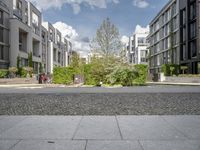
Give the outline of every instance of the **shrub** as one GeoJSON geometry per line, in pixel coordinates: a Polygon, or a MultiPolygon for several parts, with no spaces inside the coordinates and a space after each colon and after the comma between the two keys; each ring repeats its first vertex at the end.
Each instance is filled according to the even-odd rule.
{"type": "Polygon", "coordinates": [[[0,69],[0,78],[4,78],[8,76],[9,71],[6,69],[0,69]]]}
{"type": "Polygon", "coordinates": [[[92,64],[88,64],[84,65],[84,84],[87,85],[96,85],[97,84],[94,77],[93,78],[92,69],[92,64]]]}
{"type": "Polygon", "coordinates": [[[148,71],[148,66],[146,65],[141,64],[139,65],[135,65],[134,68],[135,68],[135,72],[136,78],[134,80],[134,84],[137,85],[145,85],[146,83],[148,71]]]}
{"type": "Polygon", "coordinates": [[[115,67],[114,71],[108,75],[107,76],[107,83],[113,85],[118,85],[129,86],[133,85],[133,81],[135,77],[135,74],[133,68],[129,66],[118,66],[120,67],[115,67]]]}
{"type": "Polygon", "coordinates": [[[9,70],[9,76],[14,78],[15,76],[16,78],[16,75],[18,71],[19,70],[15,67],[10,67],[9,70]]]}
{"type": "Polygon", "coordinates": [[[20,68],[20,75],[22,78],[26,78],[28,73],[27,69],[25,67],[21,67],[23,68],[20,68]]]}
{"type": "Polygon", "coordinates": [[[180,70],[180,66],[175,64],[166,64],[162,65],[161,71],[163,72],[165,76],[171,76],[176,75],[177,76],[178,75],[180,70]]]}
{"type": "Polygon", "coordinates": [[[53,83],[58,84],[72,84],[73,82],[73,78],[75,73],[72,67],[54,67],[53,74],[53,83]]]}
{"type": "Polygon", "coordinates": [[[162,73],[164,73],[165,76],[170,76],[170,65],[168,64],[163,64],[161,69],[162,73]]]}

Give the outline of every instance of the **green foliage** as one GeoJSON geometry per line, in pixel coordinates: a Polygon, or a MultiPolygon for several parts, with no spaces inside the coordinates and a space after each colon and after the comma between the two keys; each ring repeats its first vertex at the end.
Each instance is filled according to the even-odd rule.
{"type": "Polygon", "coordinates": [[[22,78],[26,78],[28,73],[27,69],[25,67],[21,67],[23,68],[20,68],[20,75],[22,78]]]}
{"type": "Polygon", "coordinates": [[[119,36],[119,31],[117,27],[111,22],[109,18],[108,18],[104,20],[103,21],[99,28],[97,29],[95,38],[94,39],[91,46],[92,46],[92,49],[96,51],[102,55],[103,56],[108,57],[106,56],[111,56],[117,53],[118,53],[122,46],[119,36]]]}
{"type": "Polygon", "coordinates": [[[133,81],[135,78],[135,72],[133,67],[129,66],[116,66],[113,71],[113,72],[108,75],[107,76],[107,80],[109,84],[114,85],[132,86],[133,85],[133,81]]]}
{"type": "Polygon", "coordinates": [[[73,82],[73,78],[75,73],[73,68],[71,67],[54,67],[53,74],[53,83],[58,84],[72,84],[73,82]]]}
{"type": "Polygon", "coordinates": [[[20,74],[21,69],[20,65],[21,61],[21,59],[18,55],[17,60],[17,68],[18,70],[17,74],[20,74]]]}
{"type": "Polygon", "coordinates": [[[14,78],[15,77],[16,77],[17,72],[18,74],[18,69],[15,67],[10,67],[9,70],[9,76],[14,78]]]}
{"type": "Polygon", "coordinates": [[[102,58],[92,58],[92,60],[90,64],[85,64],[75,63],[69,67],[54,67],[53,76],[53,83],[60,84],[69,84],[73,83],[74,74],[75,75],[79,74],[84,76],[84,84],[87,85],[92,85],[99,86],[101,81],[104,85],[111,85],[115,86],[116,85],[131,86],[134,84],[139,85],[143,85],[146,83],[147,73],[147,66],[145,65],[141,65],[131,66],[127,64],[123,64],[119,63],[117,59],[113,58],[106,59],[102,58]]]}
{"type": "Polygon", "coordinates": [[[140,65],[136,65],[134,66],[135,70],[135,74],[136,76],[134,80],[134,84],[137,85],[145,85],[146,83],[148,71],[146,70],[148,70],[148,66],[147,65],[139,64],[140,65]]]}
{"type": "Polygon", "coordinates": [[[33,63],[32,52],[30,52],[28,56],[28,61],[29,67],[33,67],[33,63]]]}
{"type": "Polygon", "coordinates": [[[161,71],[163,72],[165,76],[169,76],[178,75],[180,70],[180,66],[175,64],[166,64],[162,65],[161,71]]]}
{"type": "Polygon", "coordinates": [[[92,64],[85,64],[84,67],[84,81],[85,79],[84,84],[87,85],[95,85],[100,84],[96,82],[94,77],[92,73],[92,68],[93,68],[92,64]]]}
{"type": "Polygon", "coordinates": [[[162,73],[164,73],[165,76],[170,76],[170,65],[168,64],[163,64],[161,69],[162,73]]]}
{"type": "Polygon", "coordinates": [[[4,78],[8,76],[9,71],[6,69],[0,69],[0,78],[4,78]]]}

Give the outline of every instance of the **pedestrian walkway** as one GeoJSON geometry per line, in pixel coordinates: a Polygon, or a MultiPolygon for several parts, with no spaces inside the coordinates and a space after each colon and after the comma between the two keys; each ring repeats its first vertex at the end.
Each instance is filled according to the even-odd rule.
{"type": "Polygon", "coordinates": [[[200,150],[200,116],[0,116],[0,150],[200,150]]]}

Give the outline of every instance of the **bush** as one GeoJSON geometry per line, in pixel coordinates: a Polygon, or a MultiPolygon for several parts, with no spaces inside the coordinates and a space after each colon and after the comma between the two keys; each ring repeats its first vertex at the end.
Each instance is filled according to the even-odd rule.
{"type": "Polygon", "coordinates": [[[12,78],[16,77],[16,75],[18,71],[19,70],[15,67],[10,67],[9,70],[9,76],[12,78]]]}
{"type": "Polygon", "coordinates": [[[120,67],[115,67],[114,71],[108,75],[107,76],[107,83],[112,85],[116,85],[131,86],[133,85],[133,81],[135,77],[134,69],[132,67],[128,66],[118,66],[120,67]]]}
{"type": "Polygon", "coordinates": [[[135,65],[134,68],[135,68],[135,72],[136,78],[134,80],[134,84],[137,85],[145,85],[147,80],[148,68],[148,66],[147,65],[139,64],[140,65],[135,65]]]}
{"type": "Polygon", "coordinates": [[[164,72],[164,76],[170,76],[170,65],[168,64],[163,64],[161,70],[163,74],[164,72]]]}
{"type": "Polygon", "coordinates": [[[9,71],[6,69],[0,69],[0,78],[4,78],[8,76],[9,71]]]}
{"type": "Polygon", "coordinates": [[[72,67],[54,67],[53,74],[53,83],[58,84],[72,84],[73,82],[73,78],[75,73],[72,67]]]}
{"type": "Polygon", "coordinates": [[[21,67],[23,68],[20,68],[20,75],[22,78],[26,78],[28,73],[27,69],[25,67],[21,67]]]}
{"type": "Polygon", "coordinates": [[[161,71],[163,72],[165,76],[171,76],[176,75],[177,76],[178,75],[180,70],[180,66],[175,64],[166,64],[162,65],[161,71]]]}
{"type": "Polygon", "coordinates": [[[88,64],[84,65],[84,84],[87,85],[96,85],[97,84],[94,77],[93,78],[92,69],[92,64],[88,64]]]}

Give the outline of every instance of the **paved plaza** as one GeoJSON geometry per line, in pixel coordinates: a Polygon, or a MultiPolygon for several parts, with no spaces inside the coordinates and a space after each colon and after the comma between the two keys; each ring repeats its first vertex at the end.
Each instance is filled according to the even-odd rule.
{"type": "Polygon", "coordinates": [[[200,116],[0,116],[0,150],[200,150],[200,116]]]}

